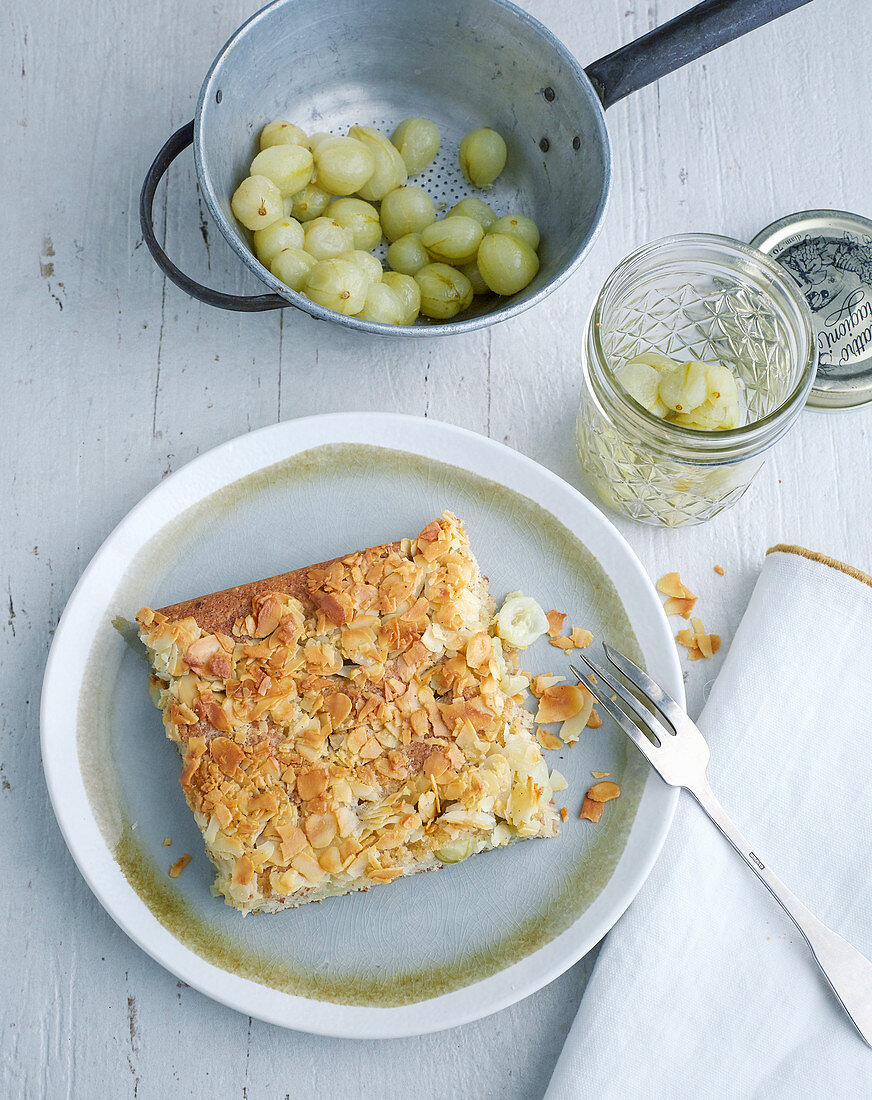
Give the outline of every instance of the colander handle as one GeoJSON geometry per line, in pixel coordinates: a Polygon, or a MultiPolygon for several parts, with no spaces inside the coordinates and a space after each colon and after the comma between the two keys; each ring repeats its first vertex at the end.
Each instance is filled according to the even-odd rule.
{"type": "Polygon", "coordinates": [[[254,312],[284,308],[292,303],[275,294],[248,296],[228,294],[205,286],[186,275],[171,261],[157,240],[154,229],[153,202],[158,184],[178,155],[193,143],[194,122],[192,121],[176,131],[165,143],[154,160],[144,180],[140,196],[140,223],[144,240],[153,258],[167,277],[189,295],[208,304],[229,310],[245,312],[254,312]]]}
{"type": "Polygon", "coordinates": [[[585,71],[606,108],[628,95],[729,42],[809,2],[809,0],[704,0],[693,8],[588,66],[585,71]]]}

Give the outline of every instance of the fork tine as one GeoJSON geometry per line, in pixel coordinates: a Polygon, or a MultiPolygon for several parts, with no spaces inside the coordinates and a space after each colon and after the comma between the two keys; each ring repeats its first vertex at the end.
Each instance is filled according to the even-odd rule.
{"type": "Polygon", "coordinates": [[[653,756],[657,751],[657,746],[643,734],[639,728],[626,714],[622,709],[612,702],[608,695],[597,686],[588,684],[581,674],[573,665],[569,666],[579,681],[584,683],[597,702],[621,727],[644,756],[653,764],[653,756]]]}
{"type": "Polygon", "coordinates": [[[608,659],[626,678],[648,697],[657,709],[678,732],[681,723],[687,720],[686,713],[673,698],[646,673],[626,657],[615,650],[603,641],[603,648],[608,659]]]}
{"type": "Polygon", "coordinates": [[[623,700],[649,733],[654,736],[658,744],[673,736],[673,731],[663,726],[656,714],[639,700],[619,681],[582,653],[581,658],[592,670],[599,677],[623,700]]]}

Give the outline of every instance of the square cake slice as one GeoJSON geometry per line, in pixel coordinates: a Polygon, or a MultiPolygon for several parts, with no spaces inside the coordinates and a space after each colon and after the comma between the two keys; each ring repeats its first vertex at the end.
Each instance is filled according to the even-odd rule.
{"type": "Polygon", "coordinates": [[[461,522],[448,511],[416,536],[154,611],[143,607],[136,618],[152,664],[151,690],[167,731],[184,759],[180,782],[217,872],[214,891],[238,910],[271,912],[377,885],[522,839],[554,836],[558,829],[550,776],[521,696],[527,681],[516,674],[517,654],[497,638],[493,603],[461,522]]]}

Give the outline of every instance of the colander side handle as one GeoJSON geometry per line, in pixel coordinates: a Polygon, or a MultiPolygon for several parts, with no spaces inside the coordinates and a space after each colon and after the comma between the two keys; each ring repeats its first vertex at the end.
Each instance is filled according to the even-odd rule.
{"type": "Polygon", "coordinates": [[[693,8],[588,66],[585,71],[606,108],[628,95],[729,42],[809,2],[809,0],[704,0],[693,8]]]}
{"type": "Polygon", "coordinates": [[[144,240],[154,260],[167,277],[189,295],[208,304],[229,310],[244,312],[255,312],[283,308],[291,304],[281,296],[274,294],[247,296],[229,294],[204,286],[181,271],[169,258],[157,240],[154,229],[153,202],[158,184],[177,156],[193,143],[194,124],[193,119],[174,133],[165,143],[153,161],[143,183],[140,195],[140,224],[144,240]]]}

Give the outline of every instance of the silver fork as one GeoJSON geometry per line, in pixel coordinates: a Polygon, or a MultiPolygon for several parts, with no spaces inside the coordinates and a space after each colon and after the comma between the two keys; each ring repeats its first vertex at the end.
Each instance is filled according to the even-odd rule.
{"type": "Polygon", "coordinates": [[[667,783],[688,790],[726,838],[784,909],[801,933],[840,1003],[866,1042],[872,1047],[872,963],[843,938],[832,931],[813,915],[770,869],[728,816],[709,786],[706,773],[710,752],[701,732],[677,703],[637,665],[604,643],[603,647],[608,661],[646,698],[647,707],[615,677],[582,653],[581,658],[595,675],[597,682],[588,681],[574,666],[569,665],[577,678],[592,694],[600,706],[615,719],[652,766],[667,783]],[[619,697],[633,714],[634,722],[614,698],[619,697]]]}

